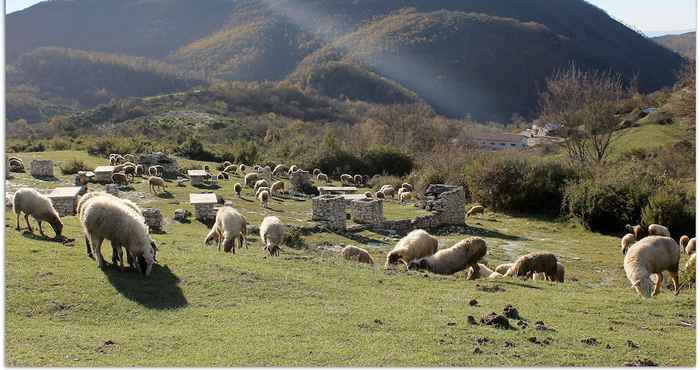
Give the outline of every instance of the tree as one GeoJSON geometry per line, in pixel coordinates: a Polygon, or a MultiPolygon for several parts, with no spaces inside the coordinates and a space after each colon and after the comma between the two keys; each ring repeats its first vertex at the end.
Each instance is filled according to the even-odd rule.
{"type": "Polygon", "coordinates": [[[606,158],[620,119],[616,115],[616,109],[627,94],[622,76],[611,71],[601,71],[595,70],[583,71],[573,64],[566,68],[556,71],[551,77],[546,80],[546,90],[540,94],[540,109],[541,119],[561,125],[566,147],[571,160],[582,163],[601,162],[606,158]]]}
{"type": "Polygon", "coordinates": [[[691,128],[695,128],[696,108],[695,97],[696,92],[695,85],[695,61],[689,59],[682,70],[678,74],[678,81],[675,87],[678,93],[675,103],[675,109],[680,117],[687,121],[688,124],[691,128]]]}

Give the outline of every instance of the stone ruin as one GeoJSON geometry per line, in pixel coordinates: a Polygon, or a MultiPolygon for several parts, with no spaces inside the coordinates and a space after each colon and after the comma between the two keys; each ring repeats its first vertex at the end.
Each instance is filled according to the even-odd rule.
{"type": "Polygon", "coordinates": [[[369,225],[380,227],[384,221],[383,204],[383,200],[379,199],[372,199],[367,198],[361,199],[353,200],[350,205],[352,221],[361,224],[371,224],[369,225]]]}
{"type": "Polygon", "coordinates": [[[312,198],[312,220],[321,222],[333,230],[345,230],[346,224],[346,214],[345,210],[346,206],[345,200],[342,196],[332,195],[323,195],[312,198]]]}
{"type": "Polygon", "coordinates": [[[194,208],[194,214],[196,219],[206,223],[213,221],[216,217],[216,214],[218,210],[219,200],[216,194],[212,193],[203,193],[199,194],[190,194],[190,202],[194,208]]]}
{"type": "Polygon", "coordinates": [[[54,207],[61,217],[69,215],[75,215],[79,195],[83,192],[83,187],[61,187],[53,190],[48,195],[54,207]]]}
{"type": "Polygon", "coordinates": [[[140,154],[137,159],[137,164],[143,165],[146,171],[147,171],[150,166],[159,165],[163,166],[163,177],[173,179],[175,179],[180,173],[177,163],[175,159],[168,156],[161,152],[155,152],[157,153],[144,154],[140,154]]]}
{"type": "Polygon", "coordinates": [[[464,190],[461,186],[457,186],[438,184],[432,184],[425,190],[425,210],[433,212],[433,217],[439,225],[465,225],[465,208],[466,198],[464,190]]]}
{"type": "Polygon", "coordinates": [[[289,175],[290,186],[289,193],[295,195],[295,193],[300,194],[307,194],[311,193],[313,186],[311,179],[311,174],[307,171],[299,170],[289,175]]]}
{"type": "Polygon", "coordinates": [[[51,160],[41,160],[37,159],[32,161],[30,164],[30,173],[33,177],[37,177],[42,178],[40,177],[50,178],[54,177],[54,162],[51,160]]]}
{"type": "Polygon", "coordinates": [[[109,184],[105,185],[105,191],[110,194],[118,197],[119,195],[119,187],[115,184],[109,184]]]}
{"type": "Polygon", "coordinates": [[[142,214],[145,220],[145,222],[149,227],[150,230],[159,232],[163,230],[163,218],[160,210],[156,208],[145,208],[142,210],[142,214]]]}
{"type": "Polygon", "coordinates": [[[112,183],[112,177],[115,167],[116,166],[97,166],[94,171],[94,180],[99,183],[112,183]]]}

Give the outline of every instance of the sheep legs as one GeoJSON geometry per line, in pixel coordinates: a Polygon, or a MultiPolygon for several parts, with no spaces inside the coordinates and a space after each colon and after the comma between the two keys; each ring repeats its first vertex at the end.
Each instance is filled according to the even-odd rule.
{"type": "Polygon", "coordinates": [[[25,213],[25,219],[27,226],[28,230],[33,234],[33,230],[30,223],[29,219],[29,215],[25,213]]]}
{"type": "Polygon", "coordinates": [[[672,272],[674,271],[670,271],[669,273],[671,277],[674,288],[674,295],[678,295],[680,288],[679,282],[678,279],[679,279],[678,275],[678,271],[672,272]]]}
{"type": "Polygon", "coordinates": [[[103,257],[101,253],[101,245],[104,239],[95,237],[95,238],[91,237],[90,239],[91,241],[90,245],[91,244],[96,261],[97,265],[100,269],[104,268],[105,264],[103,257]]]}
{"type": "Polygon", "coordinates": [[[652,296],[654,296],[658,294],[661,288],[662,283],[663,279],[663,273],[657,273],[657,280],[656,284],[652,293],[652,296]]]}
{"type": "Polygon", "coordinates": [[[42,226],[42,221],[38,221],[38,228],[39,226],[40,235],[44,236],[45,238],[46,236],[43,231],[42,226]]]}
{"type": "Polygon", "coordinates": [[[85,239],[87,255],[91,258],[94,259],[93,253],[92,252],[91,245],[87,236],[86,235],[85,239]]]}

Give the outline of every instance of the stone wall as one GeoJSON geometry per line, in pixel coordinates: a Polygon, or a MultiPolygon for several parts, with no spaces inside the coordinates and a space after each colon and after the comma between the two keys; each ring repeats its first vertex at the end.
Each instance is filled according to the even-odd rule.
{"type": "Polygon", "coordinates": [[[162,231],[163,224],[163,220],[162,215],[159,209],[155,208],[144,208],[142,212],[145,222],[149,227],[150,230],[158,231],[162,231]]]}
{"type": "Polygon", "coordinates": [[[159,165],[163,166],[164,172],[163,177],[167,178],[174,179],[180,174],[177,162],[175,159],[168,156],[161,152],[155,152],[157,153],[144,154],[140,154],[137,159],[137,164],[144,165],[146,172],[150,166],[159,165]]]}
{"type": "Polygon", "coordinates": [[[52,160],[33,160],[30,164],[30,172],[32,176],[37,177],[54,177],[54,164],[52,160]]]}
{"type": "Polygon", "coordinates": [[[76,203],[75,198],[65,197],[60,198],[51,198],[51,202],[58,213],[60,217],[71,215],[75,215],[76,203]]]}
{"type": "Polygon", "coordinates": [[[344,198],[342,196],[330,195],[323,195],[312,198],[312,220],[326,224],[330,228],[334,230],[345,230],[346,224],[346,214],[345,210],[346,206],[344,198]]]}
{"type": "Polygon", "coordinates": [[[216,214],[218,210],[218,203],[212,203],[210,204],[198,204],[194,205],[194,210],[195,218],[201,221],[206,222],[214,220],[216,218],[216,214]]]}
{"type": "Polygon", "coordinates": [[[353,200],[350,205],[351,213],[351,218],[354,222],[362,224],[368,224],[377,226],[381,226],[384,220],[383,207],[383,201],[379,199],[360,199],[356,200],[353,200]]]}
{"type": "Polygon", "coordinates": [[[394,230],[401,234],[405,234],[412,230],[419,229],[431,229],[447,225],[464,225],[466,212],[464,207],[466,200],[464,189],[460,186],[456,186],[437,184],[432,184],[425,190],[425,210],[430,211],[432,215],[420,216],[413,219],[406,220],[384,221],[380,228],[394,230]]]}

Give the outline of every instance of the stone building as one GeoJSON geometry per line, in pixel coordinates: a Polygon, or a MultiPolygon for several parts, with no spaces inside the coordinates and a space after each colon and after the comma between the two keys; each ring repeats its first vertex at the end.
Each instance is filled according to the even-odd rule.
{"type": "Polygon", "coordinates": [[[192,204],[194,208],[194,212],[195,218],[201,221],[206,222],[214,220],[216,216],[217,209],[218,203],[218,199],[215,193],[200,193],[198,194],[190,194],[190,204],[192,204]]]}
{"type": "Polygon", "coordinates": [[[54,177],[54,164],[52,160],[44,160],[34,159],[30,164],[30,174],[35,177],[54,177]]]}
{"type": "Polygon", "coordinates": [[[150,166],[158,165],[163,166],[163,177],[166,178],[174,179],[180,174],[177,162],[175,159],[168,156],[161,152],[155,152],[157,153],[144,154],[140,154],[137,159],[137,164],[142,164],[147,171],[150,166]]]}
{"type": "Polygon", "coordinates": [[[60,187],[52,190],[48,195],[54,207],[61,217],[69,215],[75,215],[79,195],[83,188],[78,186],[79,187],[60,187]]]}
{"type": "Polygon", "coordinates": [[[334,195],[322,195],[312,198],[312,220],[319,221],[334,230],[345,230],[346,224],[346,201],[342,196],[334,195]]]}
{"type": "Polygon", "coordinates": [[[441,225],[464,225],[466,212],[464,206],[466,202],[466,198],[464,190],[461,186],[457,186],[438,184],[432,184],[425,190],[425,210],[433,212],[438,224],[441,225]]]}
{"type": "Polygon", "coordinates": [[[200,186],[204,184],[204,182],[209,180],[209,174],[204,170],[189,170],[188,169],[187,174],[190,179],[192,185],[195,186],[200,186]]]}
{"type": "Polygon", "coordinates": [[[384,221],[383,204],[383,200],[379,199],[373,199],[365,198],[363,199],[357,199],[352,201],[350,206],[351,212],[351,217],[352,221],[361,224],[368,224],[380,227],[384,221]]]}
{"type": "Polygon", "coordinates": [[[112,177],[115,167],[116,166],[99,166],[93,171],[95,175],[94,177],[96,182],[101,183],[111,183],[112,181],[112,177]]]}
{"type": "Polygon", "coordinates": [[[354,194],[358,191],[357,187],[353,187],[349,186],[345,187],[325,186],[317,188],[319,189],[319,191],[320,195],[329,194],[354,194]]]}

